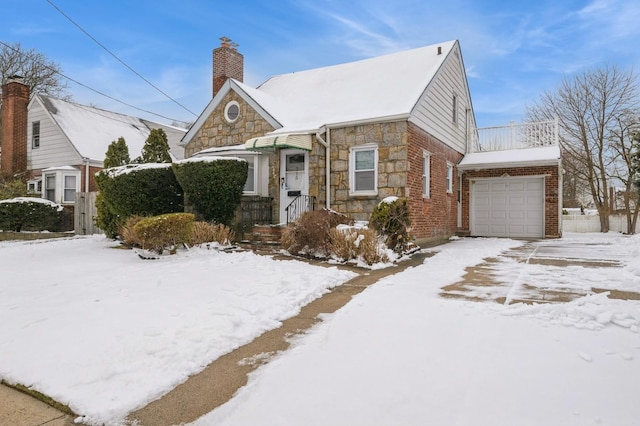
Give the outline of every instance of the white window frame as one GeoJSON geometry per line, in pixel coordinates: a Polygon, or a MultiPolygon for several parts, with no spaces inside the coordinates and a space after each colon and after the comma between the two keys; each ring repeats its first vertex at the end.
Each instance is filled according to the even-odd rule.
{"type": "Polygon", "coordinates": [[[354,196],[378,196],[378,144],[366,144],[353,147],[350,147],[349,166],[349,195],[354,196]],[[373,189],[369,190],[361,190],[357,191],[355,188],[355,183],[356,173],[362,171],[372,171],[370,170],[364,170],[356,171],[356,153],[365,151],[374,151],[374,166],[373,170],[374,174],[373,183],[373,189]]]}
{"type": "Polygon", "coordinates": [[[40,194],[42,193],[43,181],[41,177],[39,178],[32,179],[27,182],[27,187],[28,193],[33,194],[40,194]]]}
{"type": "Polygon", "coordinates": [[[423,162],[422,185],[422,194],[423,198],[430,198],[431,171],[431,153],[423,150],[423,162]]]}
{"type": "Polygon", "coordinates": [[[40,121],[34,121],[30,124],[32,124],[31,145],[32,149],[37,149],[40,147],[40,143],[41,127],[40,121]],[[36,124],[37,126],[37,133],[36,130],[36,124]]]}
{"type": "Polygon", "coordinates": [[[453,94],[452,105],[452,123],[457,125],[458,123],[458,96],[457,94],[453,94]]]}
{"type": "Polygon", "coordinates": [[[70,167],[62,167],[60,168],[52,168],[43,170],[42,175],[42,192],[41,197],[49,200],[47,190],[53,190],[53,202],[67,205],[75,203],[75,192],[80,192],[81,176],[81,171],[70,167]],[[65,185],[66,177],[71,177],[72,175],[75,179],[75,188],[66,188],[65,185]],[[74,199],[72,200],[65,199],[65,190],[71,190],[74,189],[74,199]],[[53,188],[49,188],[47,184],[47,177],[54,177],[53,188]]]}
{"type": "Polygon", "coordinates": [[[451,162],[447,162],[446,175],[446,192],[449,193],[453,193],[453,186],[454,166],[451,162]]]}
{"type": "Polygon", "coordinates": [[[240,115],[240,106],[238,102],[236,101],[231,101],[226,104],[226,105],[224,109],[224,115],[225,119],[228,123],[232,123],[238,120],[238,119],[240,115]],[[237,107],[238,111],[238,113],[236,117],[230,117],[229,115],[229,111],[232,106],[233,108],[233,106],[237,107]]]}
{"type": "Polygon", "coordinates": [[[68,174],[63,174],[61,183],[62,187],[61,196],[62,194],[62,202],[66,204],[67,203],[75,203],[75,193],[79,191],[78,178],[80,177],[76,174],[70,174],[66,173],[68,174]],[[67,177],[74,177],[74,187],[67,187],[67,177]],[[67,191],[70,191],[73,190],[73,197],[71,200],[67,199],[67,191]]]}
{"type": "MultiPolygon", "coordinates": [[[[239,158],[246,160],[250,168],[253,167],[253,191],[248,191],[243,188],[243,195],[259,195],[259,184],[258,180],[259,172],[259,155],[238,155],[239,158]]],[[[247,181],[249,178],[248,174],[247,181]]],[[[246,181],[245,184],[246,187],[246,181]]]]}

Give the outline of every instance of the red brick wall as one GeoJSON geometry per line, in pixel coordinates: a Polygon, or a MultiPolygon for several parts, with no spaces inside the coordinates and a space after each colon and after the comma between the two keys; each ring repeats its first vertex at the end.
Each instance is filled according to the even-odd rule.
{"type": "Polygon", "coordinates": [[[536,167],[507,168],[480,170],[481,171],[466,171],[463,175],[463,198],[462,229],[468,231],[470,228],[470,207],[469,203],[470,197],[470,180],[474,178],[496,178],[507,175],[511,177],[520,176],[545,176],[545,238],[557,238],[561,236],[559,209],[559,205],[560,201],[559,196],[559,166],[538,166],[536,167]]]}
{"type": "Polygon", "coordinates": [[[213,97],[220,90],[228,78],[233,78],[243,83],[243,55],[234,48],[232,48],[224,42],[223,45],[214,49],[212,54],[213,58],[213,97]]]}
{"type": "Polygon", "coordinates": [[[411,214],[412,226],[412,234],[419,239],[423,239],[452,236],[457,231],[457,203],[458,181],[456,165],[462,158],[462,154],[449,147],[414,124],[409,123],[408,163],[407,192],[411,214]],[[423,151],[427,151],[431,154],[430,167],[430,198],[423,198],[422,178],[423,168],[423,151]],[[454,164],[453,183],[453,193],[447,193],[446,186],[446,176],[447,162],[454,164]]]}
{"type": "Polygon", "coordinates": [[[2,131],[0,136],[2,151],[0,167],[3,176],[8,178],[17,177],[25,178],[21,175],[27,171],[27,108],[29,100],[29,87],[19,82],[10,82],[2,86],[2,131]]]}

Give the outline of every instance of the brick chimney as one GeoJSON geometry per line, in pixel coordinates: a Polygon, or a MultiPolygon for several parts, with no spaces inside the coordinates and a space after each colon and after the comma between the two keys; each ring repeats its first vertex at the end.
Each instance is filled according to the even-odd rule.
{"type": "Polygon", "coordinates": [[[226,37],[220,37],[221,45],[213,50],[213,97],[222,87],[228,78],[232,78],[243,83],[243,55],[236,50],[238,45],[226,37]]]}
{"type": "Polygon", "coordinates": [[[28,108],[30,93],[29,87],[23,83],[23,78],[19,76],[11,76],[2,87],[2,100],[1,113],[2,125],[0,137],[2,152],[1,156],[0,169],[4,178],[23,177],[21,175],[27,171],[27,142],[28,108]]]}

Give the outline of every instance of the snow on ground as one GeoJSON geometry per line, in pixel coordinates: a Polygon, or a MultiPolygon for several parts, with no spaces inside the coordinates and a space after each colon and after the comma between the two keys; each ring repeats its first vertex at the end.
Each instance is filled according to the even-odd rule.
{"type": "Polygon", "coordinates": [[[251,340],[266,330],[278,327],[281,320],[295,315],[301,307],[355,274],[334,268],[323,268],[296,261],[279,261],[249,253],[228,253],[199,249],[156,260],[140,260],[132,251],[116,249],[117,244],[100,236],[29,242],[0,242],[0,378],[8,382],[26,385],[70,406],[75,412],[84,415],[84,421],[95,424],[114,424],[123,419],[127,413],[162,395],[218,357],[251,340]]]}
{"type": "MultiPolygon", "coordinates": [[[[640,391],[640,301],[611,300],[602,295],[590,295],[566,304],[527,305],[468,302],[437,297],[441,287],[459,281],[467,267],[524,243],[497,239],[461,239],[439,248],[436,255],[425,260],[424,264],[378,282],[296,341],[293,347],[253,373],[249,382],[232,400],[195,422],[191,426],[228,425],[381,425],[637,425],[640,414],[637,398],[640,391]]],[[[568,235],[559,242],[574,244],[578,255],[594,256],[593,248],[599,247],[606,256],[622,260],[623,268],[572,267],[569,274],[556,266],[505,264],[496,266],[506,276],[520,270],[516,278],[528,282],[552,284],[558,276],[564,283],[582,288],[593,283],[610,288],[617,286],[638,290],[640,237],[626,237],[619,234],[568,235]]]]}

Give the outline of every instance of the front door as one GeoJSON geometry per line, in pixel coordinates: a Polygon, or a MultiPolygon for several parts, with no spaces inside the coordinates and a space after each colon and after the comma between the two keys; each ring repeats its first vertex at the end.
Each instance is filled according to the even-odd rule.
{"type": "MultiPolygon", "coordinates": [[[[301,195],[308,195],[309,178],[308,169],[308,152],[303,150],[291,149],[281,149],[280,154],[280,223],[287,223],[287,209],[296,198],[301,195]]],[[[297,203],[289,208],[289,222],[297,219],[303,212],[307,210],[306,203],[297,203]]]]}

